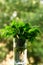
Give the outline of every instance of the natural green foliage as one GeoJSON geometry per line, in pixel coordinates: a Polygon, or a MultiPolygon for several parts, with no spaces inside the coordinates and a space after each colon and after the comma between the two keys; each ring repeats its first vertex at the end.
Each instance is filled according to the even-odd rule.
{"type": "Polygon", "coordinates": [[[15,38],[20,39],[26,41],[27,38],[29,41],[33,41],[39,32],[38,28],[37,27],[33,27],[28,23],[23,22],[20,20],[13,20],[10,25],[5,27],[2,31],[3,31],[2,35],[6,36],[4,37],[9,37],[10,35],[14,37],[15,38]]]}
{"type": "MultiPolygon", "coordinates": [[[[31,11],[32,12],[36,11],[39,8],[39,0],[11,0],[9,1],[9,0],[3,0],[2,2],[0,2],[0,28],[3,28],[7,24],[8,25],[10,22],[11,21],[11,16],[12,16],[12,14],[14,13],[14,11],[17,11],[18,14],[16,15],[21,18],[22,15],[22,19],[23,17],[26,17],[26,19],[28,18],[26,16],[27,14],[24,13],[27,13],[31,11]],[[3,2],[5,2],[3,3],[3,2]],[[24,4],[25,3],[25,4],[24,4]],[[23,13],[22,12],[23,12],[23,13]],[[25,15],[24,14],[25,14],[25,15]]],[[[25,19],[25,18],[24,19],[25,19]]]]}

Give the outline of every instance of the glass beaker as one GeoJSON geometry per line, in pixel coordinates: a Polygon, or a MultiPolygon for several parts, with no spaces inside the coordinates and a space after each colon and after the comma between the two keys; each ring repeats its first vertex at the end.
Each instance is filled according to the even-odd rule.
{"type": "Polygon", "coordinates": [[[13,43],[14,43],[14,65],[26,65],[26,63],[27,62],[26,59],[27,59],[27,49],[26,49],[26,43],[25,43],[22,45],[22,40],[21,43],[20,43],[20,40],[19,40],[15,42],[15,39],[13,40],[13,43]],[[20,44],[19,44],[20,43],[20,44]]]}

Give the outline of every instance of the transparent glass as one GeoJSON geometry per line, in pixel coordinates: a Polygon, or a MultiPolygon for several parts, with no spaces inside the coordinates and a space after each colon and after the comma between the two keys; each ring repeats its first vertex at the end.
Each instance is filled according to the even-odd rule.
{"type": "Polygon", "coordinates": [[[17,42],[16,44],[14,40],[13,44],[14,42],[14,65],[26,65],[27,53],[26,45],[25,44],[21,47],[20,45],[19,47],[17,42]]]}

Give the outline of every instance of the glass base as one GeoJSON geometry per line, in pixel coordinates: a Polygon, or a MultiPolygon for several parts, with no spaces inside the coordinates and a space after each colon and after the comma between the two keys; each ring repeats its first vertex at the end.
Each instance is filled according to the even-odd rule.
{"type": "Polygon", "coordinates": [[[23,62],[15,62],[14,65],[25,65],[25,63],[23,62]]]}

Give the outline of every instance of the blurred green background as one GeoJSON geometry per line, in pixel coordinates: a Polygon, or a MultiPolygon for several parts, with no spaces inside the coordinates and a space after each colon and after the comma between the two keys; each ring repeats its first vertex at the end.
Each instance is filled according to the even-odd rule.
{"type": "MultiPolygon", "coordinates": [[[[29,59],[30,57],[34,58],[34,64],[37,65],[38,63],[43,63],[43,3],[42,5],[41,0],[0,0],[0,30],[1,31],[2,28],[3,29],[7,24],[8,26],[13,19],[18,19],[19,18],[25,22],[27,22],[31,23],[32,27],[34,25],[39,27],[40,31],[41,34],[37,37],[37,41],[36,39],[32,44],[29,42],[28,41],[29,44],[27,46],[28,51],[27,56],[28,54],[28,60],[29,60],[31,64],[31,61],[29,59]]],[[[0,33],[0,62],[1,61],[5,58],[7,53],[12,50],[13,50],[13,39],[12,38],[6,39],[5,38],[1,36],[1,33],[4,33],[2,32],[1,32],[0,33]],[[4,45],[1,46],[2,43],[4,45]]],[[[40,64],[40,65],[41,65],[42,64],[40,64]]]]}

